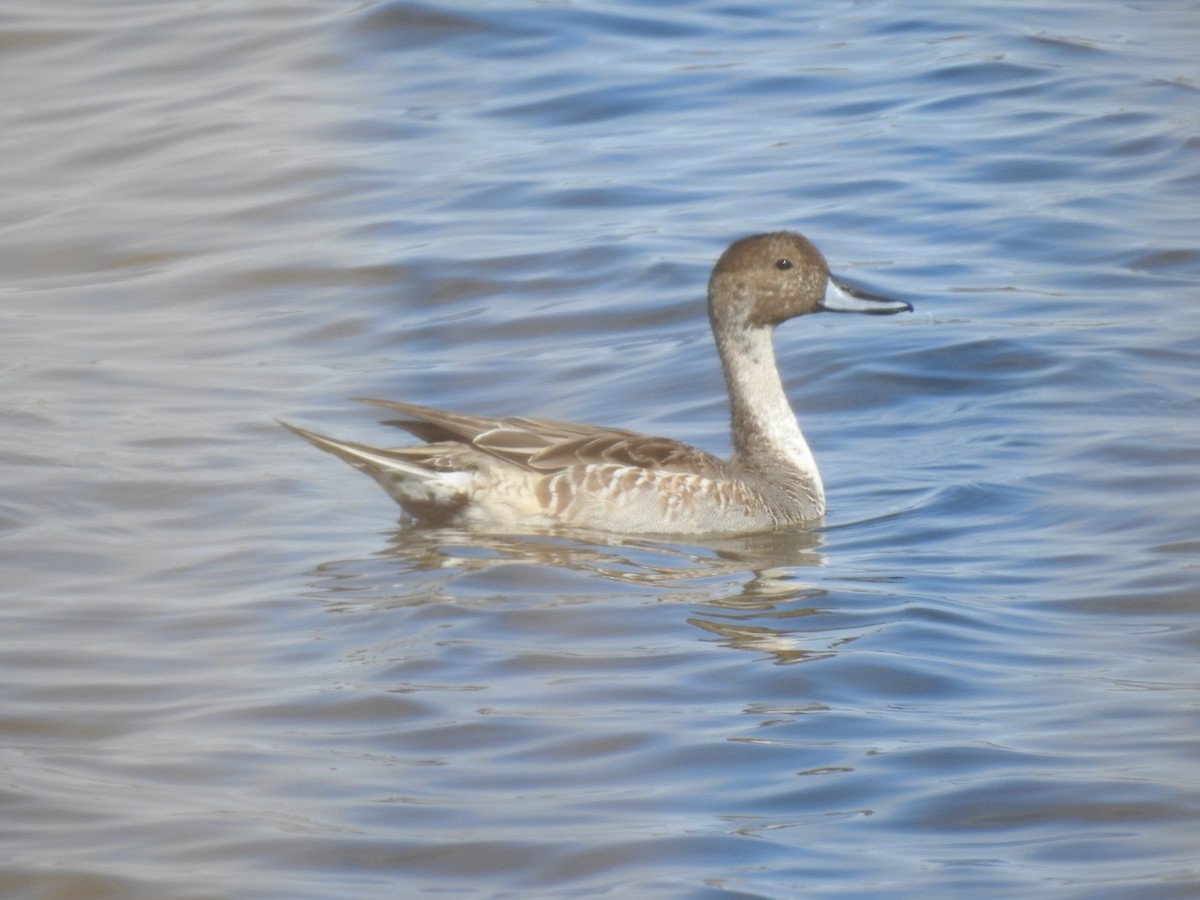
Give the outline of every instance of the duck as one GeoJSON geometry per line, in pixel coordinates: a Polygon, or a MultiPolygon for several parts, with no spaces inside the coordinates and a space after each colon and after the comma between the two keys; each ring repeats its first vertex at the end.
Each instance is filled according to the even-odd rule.
{"type": "Polygon", "coordinates": [[[736,239],[717,259],[708,282],[707,311],[729,398],[732,456],[727,460],[674,439],[647,435],[619,428],[530,417],[463,414],[405,402],[353,398],[400,416],[389,422],[422,443],[388,449],[337,439],[280,421],[281,426],[374,478],[417,524],[501,530],[581,529],[623,534],[734,535],[810,526],[824,517],[827,499],[817,464],[787,398],[776,361],[773,331],[789,319],[825,311],[886,315],[912,311],[912,304],[870,292],[831,275],[824,256],[802,233],[779,231],[736,239]]]}

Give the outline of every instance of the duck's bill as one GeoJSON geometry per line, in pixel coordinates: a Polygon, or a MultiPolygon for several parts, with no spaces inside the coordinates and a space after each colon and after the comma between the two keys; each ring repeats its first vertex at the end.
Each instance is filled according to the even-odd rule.
{"type": "Polygon", "coordinates": [[[843,281],[834,280],[831,276],[828,280],[825,294],[820,304],[820,309],[833,312],[848,312],[879,315],[886,315],[913,311],[912,305],[904,301],[897,300],[880,295],[843,281]]]}

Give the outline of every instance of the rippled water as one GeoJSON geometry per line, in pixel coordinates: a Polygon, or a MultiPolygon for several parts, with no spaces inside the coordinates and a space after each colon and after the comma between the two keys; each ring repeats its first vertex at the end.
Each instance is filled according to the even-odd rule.
{"type": "Polygon", "coordinates": [[[206,4],[24,0],[0,12],[0,373],[0,895],[129,898],[450,896],[1192,898],[1200,887],[1200,217],[1200,3],[1011,4],[526,2],[206,4]],[[839,271],[915,303],[908,318],[811,317],[782,328],[777,341],[790,395],[825,473],[831,513],[814,531],[685,544],[589,535],[494,536],[409,528],[372,482],[278,429],[276,415],[349,438],[389,439],[355,395],[627,425],[726,450],[726,408],[701,301],[708,267],[732,237],[782,226],[806,231],[839,271]]]}

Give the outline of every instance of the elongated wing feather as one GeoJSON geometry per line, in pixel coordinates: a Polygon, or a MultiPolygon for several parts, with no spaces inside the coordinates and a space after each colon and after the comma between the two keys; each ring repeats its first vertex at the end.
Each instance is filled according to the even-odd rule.
{"type": "Polygon", "coordinates": [[[364,402],[400,413],[415,420],[391,422],[423,440],[459,442],[473,446],[479,451],[526,469],[547,474],[574,466],[601,464],[681,472],[717,478],[728,473],[726,464],[717,457],[675,440],[642,435],[623,429],[528,417],[493,418],[454,413],[413,404],[363,398],[364,402]]]}
{"type": "Polygon", "coordinates": [[[454,413],[415,404],[366,398],[351,398],[358,401],[400,413],[410,418],[414,422],[400,421],[388,422],[428,441],[453,440],[472,442],[478,435],[496,427],[501,420],[494,418],[454,413]]]}

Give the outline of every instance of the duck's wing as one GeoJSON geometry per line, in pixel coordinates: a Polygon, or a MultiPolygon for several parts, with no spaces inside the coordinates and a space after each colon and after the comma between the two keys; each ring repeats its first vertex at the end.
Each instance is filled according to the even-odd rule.
{"type": "Polygon", "coordinates": [[[531,471],[547,474],[577,466],[606,465],[677,472],[718,478],[728,470],[726,464],[718,457],[676,440],[643,435],[623,429],[528,417],[495,418],[455,413],[408,403],[359,398],[363,402],[400,413],[409,418],[388,422],[430,443],[449,442],[467,444],[481,452],[531,471]]]}

